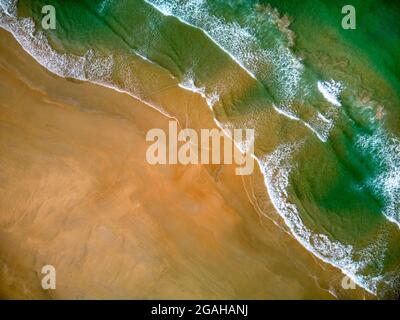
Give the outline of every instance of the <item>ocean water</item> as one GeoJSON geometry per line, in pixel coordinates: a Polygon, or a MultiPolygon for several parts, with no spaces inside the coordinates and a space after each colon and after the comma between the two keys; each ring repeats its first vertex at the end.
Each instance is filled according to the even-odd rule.
{"type": "MultiPolygon", "coordinates": [[[[153,93],[165,84],[175,83],[183,89],[197,92],[206,100],[218,126],[222,128],[255,128],[254,154],[265,179],[256,192],[267,196],[294,236],[305,248],[324,261],[339,268],[361,286],[380,297],[397,297],[400,286],[400,90],[400,7],[389,1],[353,1],[357,14],[357,30],[342,30],[341,23],[343,1],[163,0],[45,0],[0,0],[0,26],[10,31],[25,49],[42,65],[59,76],[94,82],[126,92],[171,117],[185,111],[177,106],[169,105],[153,93]],[[54,5],[57,13],[57,29],[41,30],[41,9],[46,4],[54,5]]],[[[240,148],[245,151],[246,143],[240,148]]]]}

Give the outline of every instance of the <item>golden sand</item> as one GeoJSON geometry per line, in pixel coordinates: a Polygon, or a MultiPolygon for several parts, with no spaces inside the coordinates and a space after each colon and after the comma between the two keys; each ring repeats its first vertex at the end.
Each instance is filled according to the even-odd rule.
{"type": "MultiPolygon", "coordinates": [[[[342,275],[340,271],[317,260],[284,231],[258,213],[248,199],[243,181],[251,196],[251,180],[235,176],[235,165],[175,165],[153,166],[146,162],[145,154],[148,144],[145,140],[146,132],[152,128],[168,129],[168,119],[160,113],[127,95],[98,85],[59,78],[45,70],[23,51],[10,34],[0,29],[0,296],[4,298],[211,298],[267,298],[312,299],[353,298],[371,298],[362,289],[346,290],[341,288],[342,275]],[[41,286],[41,267],[48,264],[53,265],[57,272],[57,290],[43,290],[41,286]]],[[[215,127],[202,97],[172,86],[164,96],[192,110],[190,126],[215,127]]]]}

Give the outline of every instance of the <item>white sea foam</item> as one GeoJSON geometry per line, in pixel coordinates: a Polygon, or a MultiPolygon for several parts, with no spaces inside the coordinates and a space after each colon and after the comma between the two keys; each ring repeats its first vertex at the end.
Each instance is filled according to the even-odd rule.
{"type": "Polygon", "coordinates": [[[339,82],[332,80],[328,81],[318,81],[317,84],[318,89],[327,101],[336,106],[341,106],[341,104],[339,100],[339,96],[341,92],[343,89],[343,85],[339,82]]]}
{"type": "Polygon", "coordinates": [[[375,175],[371,177],[365,182],[375,195],[383,198],[385,205],[383,211],[388,220],[394,223],[400,228],[400,141],[398,138],[383,131],[383,129],[379,129],[373,135],[361,135],[358,137],[356,145],[363,150],[365,156],[371,155],[374,158],[376,165],[375,167],[377,171],[375,175]]]}
{"type": "Polygon", "coordinates": [[[114,0],[103,0],[103,1],[99,3],[96,9],[97,12],[101,15],[103,15],[106,11],[111,5],[113,1],[114,0]]]}
{"type": "MultiPolygon", "coordinates": [[[[270,49],[263,49],[259,46],[256,38],[250,28],[243,27],[234,22],[228,22],[211,14],[205,0],[172,1],[156,0],[144,0],[165,15],[174,16],[182,22],[200,29],[215,43],[252,76],[262,81],[265,76],[276,77],[276,83],[279,89],[280,97],[280,106],[273,106],[277,112],[294,121],[299,121],[312,131],[323,143],[327,141],[337,115],[337,109],[341,104],[339,96],[344,87],[341,83],[333,80],[316,82],[317,88],[324,98],[332,106],[326,113],[317,112],[305,122],[291,107],[291,102],[299,91],[304,68],[300,60],[292,54],[289,48],[277,45],[270,49]]],[[[264,175],[265,183],[270,197],[276,209],[284,219],[293,234],[301,244],[322,260],[339,268],[361,286],[372,293],[376,293],[378,284],[382,279],[381,275],[364,275],[360,273],[373,258],[371,254],[366,254],[356,262],[353,256],[355,252],[352,246],[330,239],[326,234],[315,234],[305,226],[301,219],[297,208],[294,204],[289,202],[289,178],[292,168],[289,161],[291,153],[300,146],[288,145],[282,145],[276,151],[262,159],[257,161],[264,175]]],[[[195,88],[188,84],[184,87],[203,93],[203,89],[195,88]]],[[[385,185],[391,185],[398,182],[392,176],[385,185]]],[[[222,129],[226,124],[216,122],[222,129]]]]}
{"type": "Polygon", "coordinates": [[[218,93],[214,91],[214,92],[210,93],[206,93],[206,89],[205,86],[199,87],[195,85],[195,78],[192,72],[188,72],[184,75],[182,80],[179,84],[180,87],[184,89],[198,94],[204,98],[206,100],[207,104],[212,111],[213,109],[214,104],[218,102],[220,97],[218,93]]]}
{"type": "Polygon", "coordinates": [[[285,105],[278,107],[274,104],[273,103],[273,108],[280,114],[281,114],[290,119],[295,121],[299,121],[300,119],[292,110],[285,105]]]}
{"type": "MultiPolygon", "coordinates": [[[[301,87],[305,93],[308,88],[302,87],[301,82],[304,71],[304,67],[299,58],[295,56],[286,45],[278,41],[264,49],[255,35],[256,31],[249,27],[244,27],[233,21],[226,21],[221,17],[213,15],[206,0],[190,0],[186,1],[176,0],[169,1],[161,0],[144,0],[166,16],[173,16],[186,24],[200,29],[216,44],[253,77],[263,82],[268,78],[278,89],[276,98],[281,106],[274,106],[276,111],[293,120],[302,119],[290,106],[301,87]]],[[[305,126],[323,142],[326,142],[334,123],[333,119],[328,119],[320,113],[316,113],[312,119],[301,121],[305,126]]],[[[318,89],[329,102],[336,106],[341,106],[338,97],[342,89],[342,83],[331,80],[317,83],[318,89]]],[[[277,28],[271,20],[270,28],[277,28]]]]}
{"type": "Polygon", "coordinates": [[[62,77],[68,77],[80,80],[105,81],[110,77],[113,65],[113,61],[112,57],[97,57],[91,49],[83,56],[78,56],[70,54],[61,54],[52,49],[47,40],[43,32],[35,30],[35,24],[30,18],[17,18],[15,8],[15,1],[2,1],[0,4],[2,10],[0,10],[0,26],[11,32],[24,49],[31,55],[44,67],[54,73],[62,77]]]}
{"type": "MultiPolygon", "coordinates": [[[[305,126],[314,134],[315,134],[320,141],[325,142],[328,140],[331,130],[334,126],[335,121],[338,114],[338,106],[342,106],[339,101],[339,96],[344,86],[339,82],[332,80],[331,81],[321,82],[317,82],[317,88],[323,95],[326,100],[330,103],[330,107],[326,110],[324,114],[318,111],[314,111],[308,119],[302,119],[291,107],[290,103],[279,106],[273,105],[274,109],[281,114],[292,120],[300,121],[305,126]]],[[[306,97],[309,95],[309,88],[304,88],[306,97]]]]}
{"type": "MultiPolygon", "coordinates": [[[[200,13],[201,3],[196,3],[196,1],[190,1],[183,4],[185,8],[181,8],[175,3],[168,3],[160,1],[148,1],[146,0],[144,1],[153,7],[165,16],[173,16],[183,23],[191,26],[195,28],[199,29],[203,32],[212,40],[214,40],[209,32],[205,29],[203,29],[196,24],[196,21],[191,21],[191,19],[187,19],[188,17],[197,18],[202,18],[202,15],[198,13],[200,13]],[[177,15],[175,12],[176,9],[183,9],[179,11],[182,13],[191,8],[195,8],[194,12],[191,12],[188,16],[184,15],[177,15]],[[200,6],[196,5],[200,4],[200,6]]],[[[222,46],[218,46],[226,53],[239,65],[253,78],[256,79],[256,76],[249,70],[244,66],[240,60],[228,50],[222,46]]],[[[216,44],[218,45],[218,41],[216,44]]]]}
{"type": "MultiPolygon", "coordinates": [[[[186,24],[202,30],[209,38],[225,52],[252,77],[262,81],[266,75],[275,77],[276,84],[279,88],[278,92],[287,103],[293,99],[297,92],[304,68],[300,60],[284,45],[279,43],[266,49],[261,47],[258,40],[255,35],[255,31],[248,27],[241,26],[236,22],[229,22],[210,13],[210,9],[206,0],[191,0],[185,1],[175,0],[171,1],[159,0],[144,0],[164,15],[173,16],[186,24]]],[[[271,21],[271,28],[276,28],[275,26],[271,21]]]]}
{"type": "Polygon", "coordinates": [[[294,204],[289,201],[289,185],[290,175],[293,168],[292,155],[302,146],[302,142],[295,144],[281,144],[275,151],[261,159],[257,160],[264,176],[264,180],[270,198],[276,210],[282,217],[296,239],[308,250],[322,260],[339,268],[347,275],[353,279],[355,283],[376,295],[378,282],[382,279],[382,275],[364,275],[360,273],[371,261],[375,256],[377,248],[380,244],[379,252],[383,255],[386,249],[384,241],[380,241],[366,248],[358,261],[354,260],[354,248],[350,245],[343,244],[338,241],[330,239],[327,235],[315,233],[308,229],[301,219],[298,209],[294,204]]]}
{"type": "MultiPolygon", "coordinates": [[[[17,0],[0,0],[0,26],[11,33],[20,44],[22,48],[36,60],[41,65],[58,76],[66,78],[73,78],[79,80],[92,82],[115,90],[129,95],[147,105],[157,110],[167,117],[176,119],[161,106],[151,103],[141,96],[140,85],[132,86],[137,81],[133,75],[125,74],[124,81],[125,81],[123,89],[112,83],[111,76],[114,65],[114,57],[110,56],[100,57],[92,50],[88,50],[83,56],[79,56],[64,53],[60,54],[51,47],[43,32],[36,30],[33,20],[29,18],[21,18],[17,17],[17,0]],[[126,83],[130,81],[133,83],[126,83]]],[[[129,67],[121,70],[126,70],[130,71],[129,67]]]]}
{"type": "Polygon", "coordinates": [[[330,130],[334,126],[333,120],[326,118],[325,116],[318,112],[315,117],[310,119],[311,120],[305,121],[301,120],[290,108],[284,105],[279,107],[273,104],[273,107],[278,113],[283,115],[289,119],[294,121],[298,121],[301,123],[314,133],[317,137],[317,138],[323,142],[327,141],[329,136],[330,130]]]}

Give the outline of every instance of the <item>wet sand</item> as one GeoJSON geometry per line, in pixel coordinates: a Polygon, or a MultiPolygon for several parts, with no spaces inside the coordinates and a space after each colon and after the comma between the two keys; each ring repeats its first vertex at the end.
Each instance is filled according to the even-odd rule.
{"type": "MultiPolygon", "coordinates": [[[[0,297],[25,299],[128,298],[217,298],[294,299],[373,298],[362,289],[346,290],[341,288],[342,272],[316,259],[283,230],[257,212],[246,194],[251,194],[251,179],[235,176],[235,165],[176,165],[152,166],[146,162],[145,153],[149,144],[145,140],[146,132],[152,128],[168,129],[168,117],[125,94],[93,84],[63,79],[52,74],[36,63],[6,31],[0,30],[0,287],[0,297]],[[41,285],[41,267],[48,264],[53,265],[57,272],[57,290],[42,290],[41,285]]],[[[162,96],[199,114],[187,118],[192,119],[191,128],[216,127],[201,96],[171,86],[162,96]]],[[[271,216],[276,215],[270,203],[271,216]]],[[[253,179],[261,179],[257,171],[253,179]]]]}

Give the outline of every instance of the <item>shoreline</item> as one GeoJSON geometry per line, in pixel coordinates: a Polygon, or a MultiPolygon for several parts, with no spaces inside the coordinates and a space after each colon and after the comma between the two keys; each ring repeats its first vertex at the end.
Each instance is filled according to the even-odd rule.
{"type": "MultiPolygon", "coordinates": [[[[148,210],[147,213],[142,213],[140,216],[143,221],[150,218],[153,222],[142,226],[154,228],[157,225],[155,234],[159,236],[162,234],[168,235],[165,239],[168,239],[167,252],[162,252],[164,250],[158,247],[154,241],[154,247],[152,245],[150,251],[161,250],[161,253],[151,255],[154,259],[163,255],[164,259],[171,259],[171,263],[176,264],[177,269],[180,270],[184,276],[181,275],[168,269],[167,265],[165,267],[171,280],[164,281],[165,291],[159,291],[153,287],[153,290],[144,284],[141,284],[143,292],[147,292],[147,297],[167,297],[174,294],[169,286],[179,279],[179,285],[175,285],[175,288],[184,288],[185,286],[201,288],[205,284],[198,278],[200,274],[204,276],[204,279],[219,279],[215,283],[210,283],[209,293],[203,292],[200,289],[185,295],[176,291],[174,292],[179,296],[186,297],[218,297],[218,291],[226,291],[230,297],[237,297],[234,291],[241,292],[239,297],[247,297],[246,294],[252,298],[273,296],[278,297],[284,291],[287,296],[293,298],[297,295],[301,296],[306,293],[311,296],[313,292],[321,297],[328,298],[333,296],[328,292],[330,290],[328,285],[330,276],[321,276],[321,280],[327,288],[325,291],[317,288],[321,285],[314,286],[314,284],[310,283],[307,275],[301,276],[301,271],[291,270],[292,264],[284,261],[285,255],[281,256],[280,250],[271,248],[280,243],[280,240],[283,237],[284,244],[289,246],[286,250],[293,250],[294,255],[298,257],[298,263],[305,264],[308,267],[297,267],[299,270],[308,270],[311,264],[317,274],[318,272],[320,263],[315,261],[309,252],[302,252],[305,251],[297,242],[280,231],[276,226],[269,222],[267,229],[269,233],[265,235],[264,227],[260,227],[257,213],[252,209],[252,206],[247,202],[247,195],[244,194],[240,178],[232,176],[233,168],[224,169],[218,174],[218,182],[211,175],[206,179],[201,178],[204,173],[208,172],[207,175],[217,170],[211,166],[204,169],[201,165],[200,168],[186,168],[183,167],[171,169],[169,168],[148,169],[149,175],[145,176],[140,172],[140,168],[135,169],[135,179],[146,179],[142,181],[152,180],[152,177],[158,177],[155,181],[154,187],[160,183],[159,177],[164,177],[166,181],[172,177],[169,187],[174,186],[187,190],[188,187],[190,191],[183,191],[184,197],[180,193],[167,191],[168,189],[161,189],[168,194],[168,197],[161,196],[162,192],[158,192],[163,200],[154,207],[153,196],[145,193],[136,199],[146,198],[147,200],[142,203],[141,206],[147,206],[148,210]],[[189,255],[193,252],[193,247],[190,244],[188,249],[180,243],[186,238],[184,230],[196,230],[197,235],[191,240],[202,254],[196,256],[193,262],[189,255]],[[166,204],[174,203],[172,199],[175,199],[175,203],[179,204],[176,209],[179,214],[173,213],[173,210],[168,210],[169,214],[177,218],[171,220],[182,221],[178,226],[158,214],[156,209],[163,211],[166,204]],[[212,261],[208,263],[209,251],[211,247],[211,254],[216,256],[213,258],[221,263],[226,258],[233,266],[224,265],[225,270],[229,270],[228,275],[225,275],[226,272],[218,269],[221,267],[214,264],[212,261]],[[280,292],[268,293],[262,291],[259,282],[263,282],[259,279],[254,274],[259,274],[259,277],[264,279],[266,284],[270,283],[272,289],[275,285],[280,292]],[[295,280],[296,285],[283,283],[279,279],[281,278],[280,270],[285,270],[286,274],[295,280]],[[193,217],[184,212],[183,208],[190,211],[189,208],[201,210],[193,217]],[[274,253],[272,261],[267,253],[262,253],[267,247],[274,253]],[[172,223],[170,227],[174,228],[166,230],[161,227],[164,224],[172,223]],[[204,190],[213,190],[212,196],[206,196],[208,193],[204,193],[204,190]],[[196,182],[192,191],[190,188],[194,181],[200,181],[200,186],[196,182]],[[197,274],[193,274],[192,268],[199,269],[197,274]],[[250,268],[252,273],[248,274],[246,268],[250,268]],[[254,237],[263,243],[254,242],[254,237]],[[184,207],[179,207],[186,202],[188,203],[184,207]],[[179,230],[179,235],[174,235],[177,230],[179,230]],[[238,246],[233,250],[234,245],[231,244],[234,243],[238,246]],[[247,287],[254,287],[253,291],[247,287]],[[235,253],[239,249],[240,254],[235,253]],[[275,263],[281,267],[274,266],[275,263]],[[220,221],[222,216],[224,221],[220,221]],[[208,243],[209,247],[204,244],[208,243]],[[215,208],[210,211],[210,208],[215,208]],[[189,268],[186,265],[192,266],[189,268]],[[206,230],[212,230],[212,232],[206,230]]],[[[77,172],[86,172],[84,176],[91,172],[88,176],[88,181],[99,181],[94,183],[104,185],[102,188],[107,188],[99,194],[97,192],[90,197],[103,201],[106,207],[112,208],[116,205],[117,209],[119,206],[115,199],[110,199],[108,204],[107,201],[101,198],[109,193],[109,181],[113,181],[112,186],[117,187],[119,183],[126,184],[125,190],[123,186],[118,196],[125,201],[125,206],[128,208],[133,204],[134,208],[137,204],[127,201],[126,192],[132,192],[130,190],[132,181],[129,179],[123,182],[119,182],[113,178],[112,170],[104,176],[98,174],[102,171],[101,167],[96,168],[85,167],[84,162],[81,164],[81,154],[85,154],[93,147],[93,152],[103,155],[99,159],[99,163],[104,162],[104,165],[108,168],[107,162],[114,163],[111,167],[116,164],[123,164],[119,155],[121,151],[118,150],[125,150],[123,153],[125,156],[133,152],[132,150],[125,150],[120,141],[123,135],[119,134],[117,127],[122,124],[131,123],[136,129],[132,132],[140,132],[134,139],[143,149],[143,132],[147,131],[144,128],[154,127],[158,124],[161,127],[168,123],[167,119],[159,113],[159,116],[155,116],[156,111],[142,110],[133,111],[131,108],[133,103],[132,97],[122,97],[120,92],[109,93],[107,88],[103,88],[91,83],[76,83],[50,75],[48,72],[38,71],[42,66],[33,66],[28,68],[28,65],[32,63],[33,58],[24,57],[22,60],[25,63],[25,70],[31,70],[32,73],[27,79],[35,79],[33,84],[36,92],[41,92],[46,96],[55,88],[55,91],[50,98],[46,97],[44,101],[49,100],[53,104],[62,108],[58,111],[51,109],[48,105],[43,111],[40,111],[43,101],[35,105],[40,115],[32,124],[28,122],[23,127],[25,131],[32,127],[38,126],[38,119],[46,119],[47,113],[52,112],[54,119],[59,119],[59,122],[66,114],[63,114],[61,110],[70,110],[67,114],[72,112],[71,119],[76,119],[70,123],[69,127],[62,127],[64,128],[58,137],[56,141],[51,142],[51,136],[44,135],[51,143],[47,145],[45,141],[42,147],[45,149],[36,149],[33,147],[40,142],[36,141],[29,147],[26,146],[23,138],[18,144],[16,140],[12,140],[19,153],[25,154],[25,158],[32,154],[37,154],[38,158],[32,162],[38,165],[29,169],[29,166],[25,169],[26,173],[33,174],[33,177],[40,172],[42,152],[51,158],[54,151],[51,146],[53,143],[60,144],[60,141],[65,141],[61,143],[65,146],[55,153],[61,153],[56,158],[63,159],[62,154],[69,149],[79,148],[74,151],[72,159],[75,159],[63,169],[60,168],[55,171],[66,170],[68,166],[74,166],[75,163],[79,164],[77,172]],[[94,110],[87,114],[94,114],[104,118],[103,120],[96,120],[101,122],[106,131],[107,128],[113,128],[109,133],[113,137],[112,144],[105,144],[103,149],[94,148],[91,139],[96,136],[86,130],[95,130],[88,118],[87,120],[83,120],[87,116],[86,113],[76,113],[73,108],[87,108],[88,105],[94,110]],[[116,101],[119,106],[111,106],[104,102],[100,102],[100,98],[95,95],[104,95],[103,97],[106,101],[116,101]],[[86,134],[84,138],[72,133],[79,128],[86,134]],[[80,119],[92,129],[84,129],[85,127],[78,123],[82,122],[74,122],[80,119]],[[109,151],[106,152],[112,145],[113,155],[111,158],[107,155],[109,151]],[[77,141],[76,147],[66,141],[77,141]],[[62,96],[61,101],[56,99],[56,96],[62,96]],[[118,121],[118,126],[116,127],[113,121],[118,121]],[[134,121],[128,119],[134,115],[134,121]],[[36,82],[40,83],[39,88],[36,82]],[[70,95],[75,97],[71,99],[70,95]],[[67,103],[65,101],[73,101],[67,103]]],[[[89,252],[93,253],[92,261],[96,261],[88,264],[78,284],[86,282],[88,284],[92,283],[91,286],[93,286],[93,278],[86,272],[98,268],[102,271],[103,279],[107,279],[109,272],[105,265],[103,269],[101,266],[95,266],[100,260],[97,252],[98,248],[104,248],[101,243],[94,244],[92,248],[89,245],[89,252]]],[[[111,243],[117,242],[115,245],[116,252],[121,249],[121,245],[116,234],[122,232],[126,237],[125,241],[133,241],[132,243],[142,240],[140,238],[133,239],[128,237],[128,230],[123,229],[123,225],[117,223],[114,226],[118,231],[115,235],[115,232],[106,231],[100,226],[91,231],[99,234],[93,241],[99,241],[98,238],[112,239],[111,243]]],[[[101,286],[96,287],[89,293],[79,293],[81,289],[75,286],[75,289],[65,287],[60,295],[55,297],[79,297],[80,296],[105,297],[112,292],[101,290],[101,286]]],[[[202,110],[208,110],[207,107],[200,97],[197,97],[191,93],[184,94],[178,88],[170,90],[175,90],[175,98],[181,94],[181,99],[194,99],[195,103],[198,103],[202,110]]],[[[51,257],[57,251],[68,252],[62,245],[65,242],[75,243],[69,235],[61,243],[56,241],[52,250],[47,250],[48,257],[51,257]],[[60,247],[55,251],[58,245],[60,247]]],[[[2,40],[10,44],[9,54],[4,58],[11,57],[10,52],[14,49],[17,53],[16,58],[21,59],[21,48],[17,50],[15,44],[12,44],[11,35],[2,30],[0,32],[5,36],[2,40]]],[[[87,207],[83,212],[102,212],[103,219],[101,221],[107,221],[107,210],[105,211],[97,206],[97,201],[87,204],[83,208],[87,207]]],[[[15,109],[21,108],[18,114],[14,114],[15,120],[13,125],[18,125],[26,115],[21,110],[30,110],[22,106],[15,109]]],[[[77,223],[73,222],[66,212],[63,219],[68,222],[67,226],[77,228],[76,235],[82,234],[77,223]]],[[[363,290],[357,289],[356,292],[340,292],[336,294],[352,297],[353,294],[364,298],[369,296],[363,293],[363,290]]],[[[92,222],[93,225],[99,224],[99,221],[93,218],[92,215],[87,215],[83,218],[76,212],[72,215],[76,219],[83,219],[92,222]]],[[[27,253],[37,251],[41,247],[34,244],[39,240],[29,241],[30,249],[25,249],[27,253]]],[[[125,296],[132,296],[141,297],[137,295],[140,290],[139,289],[134,290],[125,287],[125,296]]],[[[76,264],[80,265],[78,260],[76,261],[72,252],[69,253],[69,264],[75,270],[76,264]]],[[[36,225],[33,235],[38,235],[46,238],[44,231],[40,225],[36,225]]],[[[7,222],[5,225],[15,224],[14,229],[22,228],[23,231],[28,226],[18,225],[17,220],[13,220],[10,216],[11,222],[7,222]]],[[[54,221],[47,221],[47,223],[63,231],[66,227],[54,221]]],[[[46,126],[39,126],[40,129],[35,129],[36,134],[40,136],[46,132],[46,126]]],[[[210,114],[208,120],[205,121],[203,116],[206,114],[199,110],[199,115],[201,114],[201,119],[211,126],[212,119],[210,114]]],[[[337,277],[341,274],[338,270],[332,268],[328,273],[337,277]]],[[[142,160],[136,156],[134,163],[143,167],[144,156],[142,160]]],[[[12,150],[11,145],[6,145],[5,149],[1,149],[9,152],[3,154],[7,154],[6,160],[12,150]]],[[[27,274],[32,274],[27,270],[32,266],[30,262],[21,263],[25,266],[27,274]]],[[[93,182],[87,182],[89,185],[77,185],[77,188],[91,188],[93,182]]],[[[146,278],[145,264],[137,270],[143,273],[143,278],[146,278]]],[[[21,70],[22,66],[15,67],[11,64],[8,66],[10,70],[21,70]]],[[[31,293],[40,295],[40,288],[33,288],[31,293]]],[[[164,275],[165,269],[154,269],[155,275],[158,272],[164,275]]],[[[38,220],[45,225],[46,219],[36,217],[33,221],[38,220]]],[[[6,208],[15,208],[16,203],[3,206],[6,208]]],[[[29,253],[28,256],[33,257],[28,259],[38,260],[38,257],[29,253]]],[[[132,145],[126,137],[122,139],[126,144],[132,145]]],[[[54,128],[50,130],[58,130],[57,125],[52,124],[50,127],[54,128]]],[[[26,166],[28,164],[22,159],[20,165],[26,166]]],[[[121,255],[120,262],[128,263],[121,255]]],[[[134,103],[138,108],[142,107],[138,101],[134,103]]],[[[114,265],[109,266],[108,270],[118,267],[114,265]]],[[[10,188],[13,186],[8,184],[8,192],[12,193],[10,188]]],[[[118,283],[123,287],[124,281],[121,280],[118,283]]],[[[131,132],[129,127],[125,127],[126,132],[131,132]]],[[[135,282],[130,277],[131,286],[135,282]]],[[[86,241],[78,236],[83,244],[86,241]]],[[[82,233],[88,235],[88,229],[82,233]]],[[[138,252],[137,255],[143,255],[144,252],[138,252]]],[[[23,132],[16,135],[23,137],[23,132]]],[[[81,177],[79,174],[72,181],[81,177]]],[[[17,166],[12,168],[18,172],[17,166]]],[[[55,188],[57,185],[56,181],[53,181],[55,188]]],[[[36,269],[39,267],[38,262],[36,262],[36,269]]],[[[58,126],[64,123],[64,120],[60,122],[58,126]]],[[[125,220],[130,216],[125,214],[125,220]]],[[[24,231],[29,234],[29,228],[24,231]]],[[[111,256],[116,253],[108,252],[111,256]]],[[[2,52],[6,48],[2,45],[2,52]]],[[[107,134],[103,136],[105,142],[107,134]]],[[[2,232],[2,239],[6,235],[2,232]]],[[[152,279],[150,275],[147,275],[148,279],[152,279]]],[[[34,275],[31,280],[36,281],[34,275]]],[[[26,214],[19,217],[28,217],[26,214]]],[[[152,263],[149,267],[154,268],[152,263]]],[[[4,274],[1,277],[3,280],[5,276],[4,274]]],[[[79,246],[76,247],[79,253],[79,246]]],[[[18,153],[14,154],[18,158],[18,153]]],[[[7,168],[11,173],[11,168],[7,168]]],[[[51,192],[49,188],[46,192],[51,192]]],[[[4,226],[4,221],[0,224],[4,226]]],[[[7,251],[3,245],[3,250],[7,251]]],[[[1,290],[3,296],[4,289],[1,290]]],[[[130,222],[132,227],[135,225],[130,222]]],[[[19,248],[16,252],[23,249],[19,248]]],[[[134,279],[140,282],[140,279],[134,279]]],[[[112,194],[113,188],[110,189],[112,194]]],[[[136,190],[138,186],[133,188],[136,190]]],[[[17,75],[17,78],[22,75],[17,75]]],[[[60,256],[57,259],[62,259],[60,256]]],[[[83,223],[85,227],[87,224],[83,223]]],[[[2,79],[5,81],[7,78],[2,79]]],[[[56,167],[53,168],[59,168],[54,164],[56,167]]],[[[133,166],[130,169],[133,170],[133,166]]],[[[5,168],[2,169],[5,172],[5,168]]]]}

